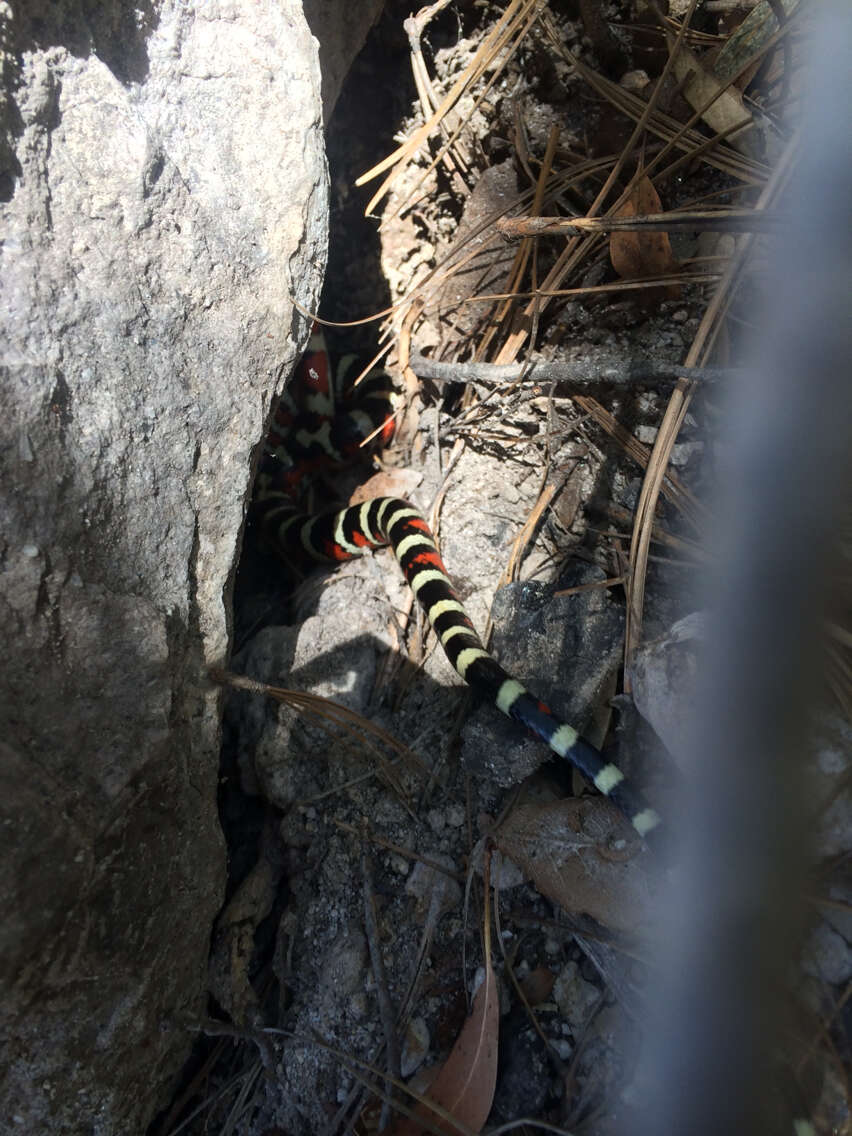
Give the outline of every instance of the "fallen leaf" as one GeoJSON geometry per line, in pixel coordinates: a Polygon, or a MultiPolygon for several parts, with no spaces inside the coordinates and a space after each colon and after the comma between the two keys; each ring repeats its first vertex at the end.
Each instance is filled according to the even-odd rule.
{"type": "Polygon", "coordinates": [[[387,496],[408,498],[423,480],[422,474],[407,468],[394,468],[376,473],[354,491],[349,500],[349,505],[357,505],[377,497],[387,496]]]}
{"type": "Polygon", "coordinates": [[[603,798],[567,798],[543,805],[526,805],[513,810],[492,836],[495,845],[521,869],[542,893],[571,914],[587,914],[606,926],[623,931],[636,931],[647,917],[653,892],[654,875],[650,868],[648,854],[639,838],[612,803],[603,798]]]}
{"type": "Polygon", "coordinates": [[[485,976],[474,997],[472,1012],[465,1023],[448,1057],[412,1116],[401,1118],[393,1130],[394,1136],[418,1136],[431,1130],[453,1134],[465,1129],[479,1133],[491,1109],[496,1084],[499,1018],[499,1002],[496,981],[490,957],[490,911],[488,899],[490,886],[486,859],[485,886],[485,976]],[[444,1112],[439,1113],[430,1108],[428,1102],[438,1105],[444,1112]],[[432,1128],[424,1128],[424,1121],[428,1121],[432,1128]]]}
{"type": "MultiPolygon", "coordinates": [[[[616,272],[624,279],[632,279],[677,273],[680,267],[673,254],[667,232],[612,232],[610,239],[610,258],[616,272]]],[[[631,192],[616,214],[619,219],[661,213],[662,209],[660,199],[650,179],[644,176],[639,179],[631,192]]],[[[669,285],[666,289],[666,298],[675,299],[680,295],[679,285],[669,285]]],[[[650,288],[645,298],[653,299],[657,290],[650,288]]]]}

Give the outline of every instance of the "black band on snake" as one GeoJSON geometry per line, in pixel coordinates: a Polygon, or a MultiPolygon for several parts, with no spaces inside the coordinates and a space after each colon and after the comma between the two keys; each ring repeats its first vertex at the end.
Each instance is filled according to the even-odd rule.
{"type": "MultiPolygon", "coordinates": [[[[269,476],[261,483],[257,506],[266,535],[283,555],[296,544],[315,560],[342,561],[390,545],[405,577],[439,639],[446,656],[461,678],[495,704],[498,709],[545,741],[553,752],[570,762],[623,812],[638,834],[650,844],[660,841],[660,820],[616,765],[606,761],[597,749],[581,737],[573,727],[558,720],[547,707],[504,670],[484,647],[452,584],[428,524],[408,501],[392,497],[377,498],[342,510],[310,516],[295,511],[291,492],[269,476]]],[[[319,448],[325,451],[326,460],[339,461],[344,455],[338,446],[329,445],[330,433],[324,417],[322,426],[311,436],[303,431],[299,446],[302,462],[319,448]]],[[[376,378],[369,391],[374,407],[365,413],[371,429],[387,430],[387,403],[374,395],[380,381],[376,378]]],[[[324,346],[317,333],[305,358],[316,376],[324,346]]],[[[269,450],[281,459],[280,440],[274,439],[269,450]]]]}

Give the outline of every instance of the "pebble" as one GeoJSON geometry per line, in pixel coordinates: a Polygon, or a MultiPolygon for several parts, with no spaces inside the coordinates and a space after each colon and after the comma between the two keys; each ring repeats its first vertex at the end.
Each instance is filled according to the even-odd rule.
{"type": "Polygon", "coordinates": [[[429,1051],[430,1045],[430,1036],[428,1028],[422,1017],[415,1017],[410,1020],[406,1029],[401,1056],[401,1073],[403,1077],[407,1078],[419,1068],[429,1051]]]}
{"type": "Polygon", "coordinates": [[[576,961],[569,961],[561,970],[554,984],[552,996],[563,1016],[574,1030],[581,1029],[588,1021],[590,1013],[599,1000],[600,994],[599,989],[581,977],[576,961]]]}
{"type": "Polygon", "coordinates": [[[845,939],[827,924],[823,923],[813,929],[806,941],[803,949],[802,966],[805,972],[830,984],[837,985],[847,983],[852,976],[852,951],[845,939]]]}

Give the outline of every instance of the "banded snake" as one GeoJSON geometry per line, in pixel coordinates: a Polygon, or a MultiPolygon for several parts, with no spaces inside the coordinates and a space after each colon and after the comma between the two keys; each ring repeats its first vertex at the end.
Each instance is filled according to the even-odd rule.
{"type": "MultiPolygon", "coordinates": [[[[503,669],[482,643],[452,583],[428,524],[416,508],[403,498],[381,497],[356,505],[311,516],[299,511],[294,501],[301,480],[326,465],[346,463],[357,452],[362,440],[372,433],[387,441],[393,431],[390,379],[383,371],[371,371],[360,386],[358,403],[335,415],[329,355],[317,324],[290,388],[282,399],[267,444],[255,507],[267,539],[286,557],[295,544],[315,560],[341,562],[390,545],[408,583],[432,626],[450,663],[463,680],[491,701],[499,710],[544,741],[555,754],[573,764],[602,794],[615,804],[649,846],[660,843],[660,818],[617,766],[608,760],[570,725],[559,720],[546,705],[503,669]]],[[[358,363],[354,356],[344,356],[337,370],[342,382],[358,363]]]]}

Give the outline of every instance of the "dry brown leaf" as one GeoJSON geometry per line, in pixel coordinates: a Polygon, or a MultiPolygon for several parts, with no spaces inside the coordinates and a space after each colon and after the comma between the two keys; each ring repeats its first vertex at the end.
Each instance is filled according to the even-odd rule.
{"type": "MultiPolygon", "coordinates": [[[[418,1136],[432,1130],[453,1134],[461,1131],[480,1132],[491,1109],[496,1084],[499,1022],[499,1002],[496,980],[490,957],[490,918],[489,905],[486,898],[484,918],[485,924],[485,976],[474,998],[472,1012],[466,1021],[446,1061],[431,1084],[425,1097],[418,1105],[413,1116],[401,1118],[393,1130],[394,1136],[418,1136]],[[433,1102],[443,1110],[439,1114],[428,1107],[427,1101],[433,1102]],[[424,1127],[424,1121],[428,1121],[430,1128],[424,1127]]],[[[488,871],[486,866],[484,894],[489,895],[488,871]]]]}
{"type": "MultiPolygon", "coordinates": [[[[624,279],[632,279],[677,273],[680,267],[672,251],[668,234],[664,232],[625,232],[612,232],[610,239],[610,258],[616,272],[624,279]]],[[[657,214],[662,211],[661,201],[650,179],[644,176],[639,180],[615,216],[624,218],[657,214]]],[[[680,293],[679,285],[669,285],[666,289],[666,297],[676,299],[680,293]]],[[[655,290],[649,289],[649,298],[655,290]]]]}
{"type": "Polygon", "coordinates": [[[383,470],[373,475],[353,492],[349,500],[350,505],[361,504],[376,497],[390,496],[408,498],[422,482],[423,478],[422,474],[409,468],[393,468],[387,470],[383,470]]]}
{"type": "Polygon", "coordinates": [[[543,805],[527,805],[515,809],[492,835],[496,846],[530,878],[538,890],[570,913],[590,915],[604,925],[623,931],[635,931],[647,916],[652,895],[653,875],[641,841],[613,804],[603,798],[568,798],[543,805]]]}

